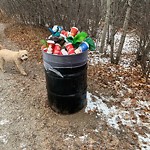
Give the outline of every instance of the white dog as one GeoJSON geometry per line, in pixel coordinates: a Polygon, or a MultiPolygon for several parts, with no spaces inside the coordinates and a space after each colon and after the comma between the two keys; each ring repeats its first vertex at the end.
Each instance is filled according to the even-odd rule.
{"type": "Polygon", "coordinates": [[[7,49],[3,49],[1,50],[0,51],[0,70],[1,68],[2,72],[5,72],[4,67],[4,63],[7,62],[12,62],[16,64],[16,66],[22,75],[27,75],[27,74],[24,70],[21,64],[22,62],[28,59],[28,52],[26,50],[12,51],[7,49]]]}

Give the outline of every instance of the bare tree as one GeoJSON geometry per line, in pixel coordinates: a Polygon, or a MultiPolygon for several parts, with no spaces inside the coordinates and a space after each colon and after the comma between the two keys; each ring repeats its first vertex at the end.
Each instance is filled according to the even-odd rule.
{"type": "Polygon", "coordinates": [[[101,39],[101,41],[100,52],[103,53],[105,44],[106,34],[108,30],[109,26],[110,12],[111,0],[107,0],[107,6],[106,11],[107,9],[105,20],[105,22],[102,34],[101,39]]]}
{"type": "Polygon", "coordinates": [[[110,44],[110,50],[111,48],[110,55],[111,63],[115,63],[116,50],[114,46],[115,35],[120,28],[122,28],[123,22],[125,20],[123,20],[125,13],[126,8],[125,5],[126,1],[119,0],[115,1],[117,0],[112,0],[110,13],[110,17],[109,32],[109,39],[107,39],[107,48],[110,44]]]}
{"type": "Polygon", "coordinates": [[[97,30],[99,26],[99,20],[100,22],[102,16],[101,11],[102,10],[101,5],[102,7],[101,1],[97,0],[92,0],[88,1],[84,0],[77,1],[79,0],[57,0],[59,1],[53,0],[1,0],[3,6],[0,5],[0,8],[4,10],[9,16],[14,18],[18,20],[18,21],[26,24],[30,24],[46,26],[51,26],[51,27],[56,24],[61,25],[67,30],[70,30],[71,25],[72,26],[76,26],[81,30],[88,32],[89,36],[96,37],[97,30]]]}
{"type": "Polygon", "coordinates": [[[138,44],[139,42],[139,46],[137,50],[136,57],[136,61],[138,61],[141,66],[143,74],[146,76],[147,82],[149,77],[150,71],[150,14],[149,10],[150,6],[150,1],[143,1],[137,0],[135,4],[134,2],[133,9],[133,11],[132,12],[130,26],[131,26],[136,29],[136,33],[139,37],[138,44]]]}
{"type": "Polygon", "coordinates": [[[116,58],[115,63],[118,64],[119,62],[122,50],[126,35],[126,34],[128,27],[130,16],[131,12],[132,0],[128,0],[127,3],[127,9],[124,22],[123,27],[123,31],[120,41],[118,49],[116,58]]]}

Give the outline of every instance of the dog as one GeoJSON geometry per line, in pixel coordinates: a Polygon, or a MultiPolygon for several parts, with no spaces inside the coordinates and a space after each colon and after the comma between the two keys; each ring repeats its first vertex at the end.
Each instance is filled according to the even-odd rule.
{"type": "Polygon", "coordinates": [[[1,49],[0,52],[0,70],[1,68],[2,72],[5,72],[4,68],[4,64],[7,62],[11,62],[15,63],[16,66],[19,71],[22,75],[26,76],[27,74],[23,68],[21,64],[22,64],[22,62],[27,60],[28,58],[28,54],[27,50],[12,51],[7,49],[1,49]]]}

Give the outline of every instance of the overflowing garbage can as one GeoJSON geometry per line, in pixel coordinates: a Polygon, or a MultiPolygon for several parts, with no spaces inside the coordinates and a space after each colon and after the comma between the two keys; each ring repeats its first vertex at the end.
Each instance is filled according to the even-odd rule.
{"type": "Polygon", "coordinates": [[[52,34],[47,40],[42,40],[42,48],[41,46],[43,57],[43,61],[45,72],[46,80],[46,84],[48,99],[48,103],[49,105],[55,112],[63,114],[71,114],[76,112],[82,109],[86,104],[87,82],[87,65],[88,53],[88,49],[94,49],[95,47],[94,43],[91,38],[87,37],[87,35],[85,32],[77,33],[79,32],[77,28],[76,27],[72,27],[70,32],[68,32],[62,29],[62,27],[56,26],[52,27],[54,28],[49,28],[52,34]]]}
{"type": "Polygon", "coordinates": [[[43,58],[45,71],[46,79],[46,84],[48,96],[48,102],[50,107],[55,111],[59,113],[65,114],[69,114],[74,113],[80,110],[85,106],[86,102],[87,81],[87,51],[85,52],[80,54],[74,55],[70,55],[60,56],[43,53],[43,58]]]}

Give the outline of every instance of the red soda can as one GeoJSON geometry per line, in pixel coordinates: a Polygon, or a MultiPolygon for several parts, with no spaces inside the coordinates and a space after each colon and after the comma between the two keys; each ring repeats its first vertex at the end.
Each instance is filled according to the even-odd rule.
{"type": "Polygon", "coordinates": [[[69,55],[72,54],[76,53],[75,52],[75,50],[72,44],[73,43],[67,43],[65,46],[67,50],[69,55]]]}
{"type": "Polygon", "coordinates": [[[71,55],[75,54],[75,51],[72,49],[68,51],[68,54],[71,55]]]}
{"type": "Polygon", "coordinates": [[[64,30],[62,30],[61,33],[62,34],[66,37],[68,37],[68,32],[64,30]]]}
{"type": "Polygon", "coordinates": [[[53,54],[58,55],[60,54],[61,48],[60,44],[56,43],[53,50],[53,54]]]}
{"type": "Polygon", "coordinates": [[[55,42],[51,40],[47,40],[47,42],[48,46],[52,48],[53,49],[55,45],[55,42]]]}
{"type": "Polygon", "coordinates": [[[74,27],[72,27],[70,31],[71,35],[74,36],[78,33],[78,28],[74,27]]]}
{"type": "Polygon", "coordinates": [[[67,51],[74,50],[74,48],[72,44],[73,43],[68,43],[66,44],[65,45],[65,46],[67,50],[67,51]]]}

